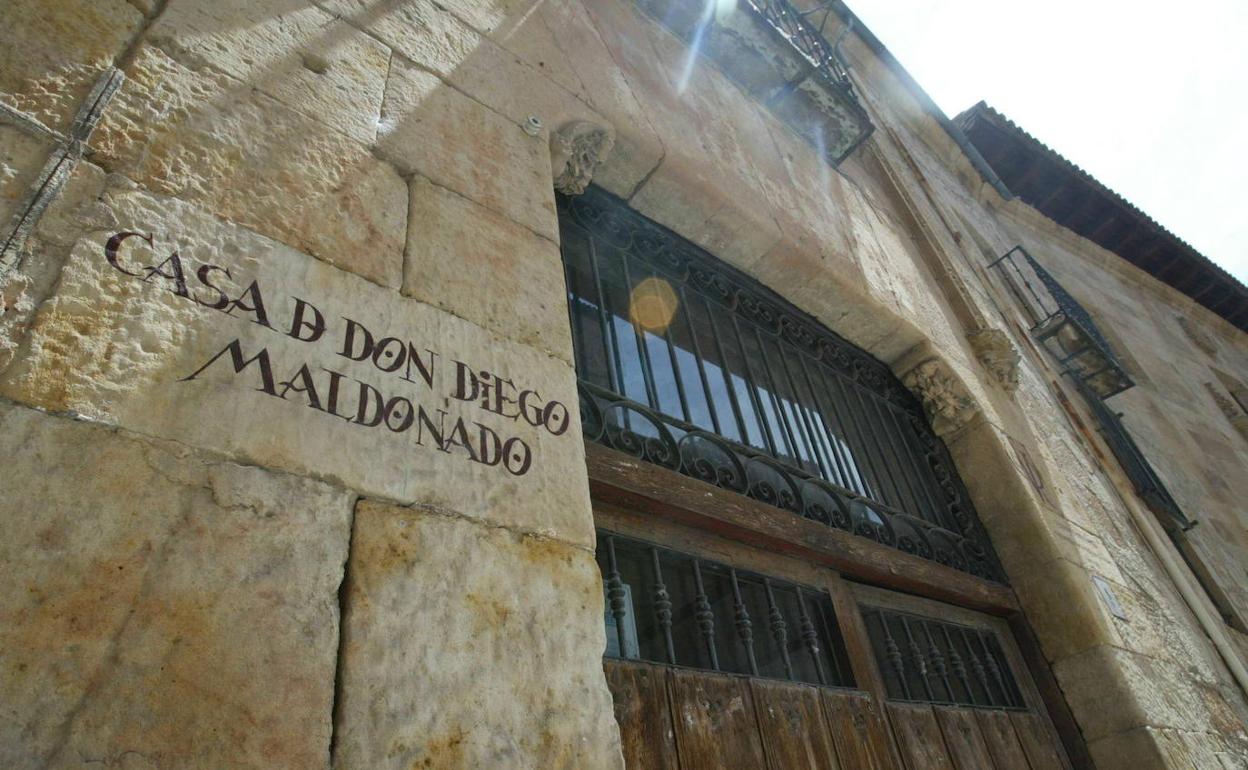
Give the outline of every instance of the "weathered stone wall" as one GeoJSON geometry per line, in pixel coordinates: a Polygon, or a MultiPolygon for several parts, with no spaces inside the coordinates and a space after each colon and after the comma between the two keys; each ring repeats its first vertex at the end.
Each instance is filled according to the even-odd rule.
{"type": "Polygon", "coordinates": [[[118,2],[8,4],[0,37],[0,213],[5,225],[1,350],[3,566],[11,589],[0,607],[0,763],[5,767],[462,767],[619,768],[618,736],[601,670],[602,614],[554,212],[548,137],[525,134],[522,118],[603,120],[571,86],[579,81],[567,63],[550,77],[483,35],[509,19],[504,10],[463,3],[463,18],[431,3],[118,2]]]}
{"type": "MultiPolygon", "coordinates": [[[[1237,767],[1248,761],[1245,698],[1125,507],[1132,495],[1130,483],[1095,437],[1095,424],[1045,352],[1028,342],[1024,317],[986,264],[1021,242],[1087,307],[1126,359],[1138,386],[1110,400],[1184,509],[1203,522],[1188,535],[1208,564],[1217,588],[1242,607],[1244,513],[1231,502],[1248,477],[1248,455],[1235,428],[1203,385],[1221,373],[1242,379],[1248,360],[1248,339],[1224,321],[1119,258],[1057,226],[1018,200],[1004,201],[974,171],[943,132],[926,118],[891,74],[864,49],[855,47],[861,80],[879,88],[874,103],[893,146],[885,151],[912,174],[896,177],[905,198],[954,236],[941,262],[961,277],[957,282],[976,307],[977,320],[1009,333],[1020,356],[1017,390],[1007,399],[989,390],[982,421],[949,441],[1024,607],[1099,767],[1237,767]],[[1127,618],[1116,618],[1092,587],[1093,575],[1108,582],[1127,618]],[[1020,472],[1013,478],[974,471],[1004,454],[1020,472]]],[[[1243,650],[1243,636],[1228,625],[1220,630],[1243,650]]]]}
{"type": "Polygon", "coordinates": [[[981,266],[1019,240],[1052,246],[1055,273],[1114,291],[1124,305],[1104,311],[1149,379],[1130,395],[1174,494],[1211,525],[1195,536],[1229,579],[1246,541],[1233,502],[1245,481],[1242,438],[1216,425],[1228,453],[1214,464],[1193,460],[1194,435],[1222,416],[1184,393],[1210,398],[1184,371],[1202,365],[1247,380],[1244,336],[1214,328],[1216,352],[1203,359],[1181,346],[1175,314],[1217,323],[986,189],[914,99],[855,37],[847,41],[859,90],[878,131],[838,172],[772,115],[627,1],[272,0],[15,3],[0,28],[0,219],[3,229],[0,334],[4,511],[4,566],[16,590],[0,607],[4,766],[71,767],[98,760],[124,767],[620,767],[619,743],[601,670],[602,612],[554,212],[549,134],[575,120],[607,128],[615,146],[593,179],[637,209],[749,273],[909,377],[936,415],[1096,759],[1103,767],[1236,767],[1248,757],[1243,698],[1133,523],[1117,486],[1061,407],[1053,368],[1016,329],[1016,314],[981,266]],[[1116,620],[1093,591],[1092,573],[1110,580],[1130,619],[1116,620]],[[1135,296],[1168,308],[1149,326],[1129,316],[1135,296]],[[499,381],[522,404],[486,399],[482,387],[499,381]],[[531,115],[546,126],[534,137],[523,129],[531,115]]]}

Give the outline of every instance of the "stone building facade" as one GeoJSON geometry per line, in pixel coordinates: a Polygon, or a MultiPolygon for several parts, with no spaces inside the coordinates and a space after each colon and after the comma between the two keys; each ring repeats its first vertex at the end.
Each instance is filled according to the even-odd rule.
{"type": "MultiPolygon", "coordinates": [[[[1105,238],[1129,217],[1090,209],[1108,193],[986,107],[950,123],[841,3],[703,3],[650,0],[7,0],[0,32],[0,445],[0,566],[0,765],[9,768],[609,768],[634,767],[955,767],[1242,768],[1248,766],[1248,345],[1245,288],[1182,248],[1138,221],[1153,261],[1105,238]],[[577,383],[590,377],[570,319],[570,216],[600,200],[697,264],[724,266],[706,285],[771,304],[753,317],[797,346],[842,353],[891,400],[913,402],[914,429],[850,393],[927,451],[901,450],[868,426],[859,438],[873,462],[895,462],[897,498],[934,500],[966,529],[917,524],[875,485],[817,478],[852,449],[819,436],[816,410],[779,397],[754,415],[809,448],[804,471],[688,428],[671,454],[650,369],[640,370],[656,407],[622,419],[577,383]],[[771,594],[752,631],[818,656],[801,586],[830,586],[828,635],[851,672],[827,689],[746,676],[693,681],[692,668],[602,659],[646,657],[624,629],[649,601],[620,577],[612,537],[662,548],[799,587],[787,621],[771,594]],[[881,643],[874,606],[999,639],[998,650],[881,643]],[[835,499],[821,519],[748,473],[765,472],[835,499]],[[1073,173],[1071,211],[1053,214],[1043,179],[1073,173]],[[691,434],[729,459],[688,458],[691,434]],[[1026,179],[1010,162],[1029,146],[1039,170],[1026,179]],[[985,124],[1016,144],[992,145],[985,124]],[[648,680],[661,705],[637,695],[648,680]]],[[[751,637],[741,598],[734,629],[718,622],[699,574],[688,627],[729,647],[751,637]]],[[[631,317],[643,346],[663,337],[690,300],[661,279],[650,298],[664,317],[655,336],[633,285],[631,317]]],[[[699,351],[699,372],[729,370],[727,357],[699,351]]],[[[617,219],[591,222],[608,241],[617,219]]]]}

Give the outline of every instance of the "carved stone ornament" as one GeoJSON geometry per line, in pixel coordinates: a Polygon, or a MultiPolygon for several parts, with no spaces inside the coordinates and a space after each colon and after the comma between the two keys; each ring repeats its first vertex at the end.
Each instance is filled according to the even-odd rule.
{"type": "Polygon", "coordinates": [[[1022,357],[1006,333],[998,329],[987,328],[972,332],[968,337],[975,355],[1006,392],[1012,393],[1017,389],[1019,382],[1019,364],[1022,357]]]}
{"type": "Polygon", "coordinates": [[[956,431],[968,423],[979,410],[960,382],[939,359],[931,358],[913,367],[902,378],[903,384],[919,397],[931,421],[933,430],[938,435],[943,437],[956,431]]]}
{"type": "Polygon", "coordinates": [[[558,192],[569,195],[578,195],[584,192],[591,181],[596,167],[607,157],[614,145],[614,137],[609,129],[587,121],[575,121],[566,124],[551,136],[551,156],[554,187],[558,192]]]}

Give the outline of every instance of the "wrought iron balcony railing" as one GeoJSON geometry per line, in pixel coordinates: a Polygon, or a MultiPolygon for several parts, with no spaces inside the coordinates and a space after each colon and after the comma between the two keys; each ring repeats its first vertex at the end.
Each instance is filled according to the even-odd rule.
{"type": "Polygon", "coordinates": [[[1120,414],[1107,404],[1102,399],[1088,384],[1076,377],[1075,383],[1098,422],[1098,429],[1139,495],[1156,515],[1165,528],[1172,532],[1190,530],[1196,523],[1187,517],[1172,496],[1124,425],[1120,414]]]}
{"type": "Polygon", "coordinates": [[[832,15],[831,2],[824,2],[808,10],[800,11],[786,0],[748,0],[749,7],[764,20],[786,41],[799,51],[810,63],[813,69],[811,74],[827,81],[852,94],[853,88],[846,69],[840,58],[835,45],[826,39],[825,34],[828,20],[832,15]],[[820,20],[817,25],[812,21],[817,14],[820,20]]]}
{"type": "MultiPolygon", "coordinates": [[[[839,19],[830,2],[808,3],[810,10],[800,10],[788,0],[742,0],[728,4],[695,0],[636,0],[638,6],[690,46],[690,57],[704,57],[812,145],[833,167],[845,159],[874,131],[871,121],[856,97],[848,73],[839,56],[837,45],[825,36],[830,21],[839,19]]],[[[849,30],[847,25],[838,27],[843,35],[849,30]]]]}
{"type": "Polygon", "coordinates": [[[1032,333],[1057,359],[1062,368],[1071,372],[1103,399],[1133,387],[1133,382],[1108,341],[1087,312],[1020,244],[988,265],[999,270],[1009,288],[1030,319],[1032,333]]]}
{"type": "Polygon", "coordinates": [[[579,386],[583,433],[586,439],[682,474],[772,505],[806,518],[998,583],[1004,578],[990,549],[977,537],[969,537],[861,495],[786,462],[630,400],[611,391],[581,380],[579,386]]]}

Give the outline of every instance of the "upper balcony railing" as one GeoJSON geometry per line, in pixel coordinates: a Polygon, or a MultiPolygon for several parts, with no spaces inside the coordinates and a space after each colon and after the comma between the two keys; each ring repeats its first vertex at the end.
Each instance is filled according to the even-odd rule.
{"type": "Polygon", "coordinates": [[[1167,531],[1187,531],[1197,523],[1188,518],[1170,493],[1122,422],[1122,416],[1095,394],[1084,381],[1076,380],[1076,384],[1097,419],[1100,432],[1139,495],[1154,513],[1167,531]]]}
{"type": "MultiPolygon", "coordinates": [[[[708,2],[704,0],[635,0],[638,6],[688,45],[690,57],[702,56],[802,137],[834,167],[850,155],[874,130],[868,115],[858,100],[836,45],[825,36],[830,21],[839,19],[828,2],[808,2],[809,10],[800,10],[787,0],[737,0],[733,3],[708,2]]],[[[843,25],[838,28],[843,35],[850,27],[843,25]]]]}
{"type": "Polygon", "coordinates": [[[1071,372],[1101,398],[1112,396],[1134,386],[1133,382],[1107,340],[1084,308],[1020,245],[1013,248],[988,266],[999,270],[1010,290],[1029,317],[1032,333],[1057,359],[1062,368],[1071,372]]]}
{"type": "Polygon", "coordinates": [[[829,42],[825,36],[827,22],[831,13],[831,3],[825,2],[807,11],[798,11],[788,0],[749,0],[748,6],[759,15],[778,33],[810,62],[815,76],[825,79],[852,94],[853,88],[846,69],[839,56],[835,44],[829,42]],[[819,13],[819,24],[815,24],[812,18],[819,13]]]}

